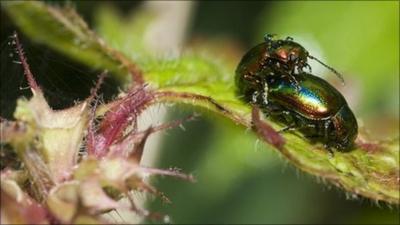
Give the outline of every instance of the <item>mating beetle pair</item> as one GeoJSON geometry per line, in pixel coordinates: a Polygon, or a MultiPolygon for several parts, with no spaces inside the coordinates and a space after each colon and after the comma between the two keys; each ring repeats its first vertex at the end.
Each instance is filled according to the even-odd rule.
{"type": "Polygon", "coordinates": [[[239,96],[245,101],[260,107],[268,117],[287,126],[284,130],[298,130],[307,138],[324,143],[329,149],[333,147],[339,150],[346,150],[351,148],[357,135],[358,128],[356,119],[343,96],[334,87],[324,80],[302,70],[306,67],[311,69],[307,63],[307,58],[315,59],[335,73],[343,80],[340,74],[311,55],[299,44],[288,38],[284,40],[275,40],[271,35],[267,35],[264,42],[254,47],[243,57],[236,70],[236,84],[239,96]]]}

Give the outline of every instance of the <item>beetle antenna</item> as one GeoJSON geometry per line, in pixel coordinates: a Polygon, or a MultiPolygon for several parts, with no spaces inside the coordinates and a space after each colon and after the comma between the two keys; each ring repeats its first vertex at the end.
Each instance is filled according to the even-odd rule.
{"type": "Polygon", "coordinates": [[[333,68],[324,63],[317,58],[310,55],[307,56],[312,59],[317,61],[318,62],[322,65],[329,69],[330,70],[341,80],[343,85],[345,85],[345,82],[343,77],[342,74],[337,71],[333,68]]]}

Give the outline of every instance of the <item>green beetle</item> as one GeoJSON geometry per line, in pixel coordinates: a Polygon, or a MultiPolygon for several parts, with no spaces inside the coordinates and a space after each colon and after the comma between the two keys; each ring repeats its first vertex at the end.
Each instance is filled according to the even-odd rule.
{"type": "Polygon", "coordinates": [[[336,74],[344,84],[344,81],[342,75],[334,69],[316,58],[310,55],[306,49],[298,43],[294,41],[290,36],[285,39],[276,39],[274,35],[269,34],[264,37],[265,41],[250,49],[243,57],[237,68],[236,73],[243,75],[238,79],[248,80],[258,72],[265,69],[269,70],[271,75],[277,74],[281,75],[283,74],[288,77],[292,83],[297,83],[296,77],[298,73],[301,73],[306,66],[311,72],[311,68],[307,62],[308,58],[315,60],[336,74]]]}
{"type": "MultiPolygon", "coordinates": [[[[357,120],[348,105],[342,94],[326,81],[316,76],[303,72],[296,75],[297,84],[293,84],[287,76],[270,76],[271,70],[265,69],[255,74],[255,77],[259,79],[253,83],[241,83],[238,87],[239,93],[245,101],[258,105],[267,116],[274,120],[287,126],[284,130],[298,130],[306,137],[312,140],[324,143],[329,150],[332,146],[339,150],[344,150],[351,149],[357,136],[358,130],[357,120]]],[[[238,73],[237,76],[243,76],[238,73]]]]}

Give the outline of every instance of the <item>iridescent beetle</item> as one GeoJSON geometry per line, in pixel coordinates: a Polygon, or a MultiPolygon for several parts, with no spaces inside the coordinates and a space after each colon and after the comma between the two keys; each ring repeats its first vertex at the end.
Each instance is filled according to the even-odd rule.
{"type": "Polygon", "coordinates": [[[352,148],[358,132],[358,127],[356,118],[351,110],[342,94],[326,81],[316,76],[304,72],[297,74],[296,78],[298,82],[299,90],[296,89],[296,85],[286,78],[269,76],[264,73],[267,71],[261,71],[259,75],[265,77],[265,82],[262,91],[263,98],[259,98],[256,103],[262,110],[267,115],[276,121],[286,125],[285,130],[298,130],[307,138],[324,143],[329,150],[332,147],[341,150],[347,150],[352,148]]]}
{"type": "Polygon", "coordinates": [[[271,41],[257,46],[250,50],[242,59],[236,71],[236,84],[239,97],[245,101],[259,106],[265,114],[277,122],[287,125],[283,130],[298,130],[306,137],[324,143],[329,150],[332,146],[340,150],[350,149],[353,145],[358,132],[358,127],[356,119],[343,96],[334,87],[324,80],[311,74],[302,71],[302,67],[308,66],[306,60],[309,56],[307,51],[303,47],[289,39],[279,42],[271,41]],[[288,53],[292,57],[283,57],[283,52],[288,53]]]}
{"type": "Polygon", "coordinates": [[[269,69],[271,75],[279,74],[281,76],[287,76],[290,81],[296,84],[298,89],[296,74],[303,72],[303,70],[306,66],[311,72],[311,68],[307,62],[308,58],[315,60],[336,74],[344,84],[344,80],[341,74],[331,67],[309,54],[309,52],[302,46],[289,37],[285,39],[275,39],[273,35],[269,34],[264,37],[265,41],[255,46],[246,53],[239,64],[236,71],[237,74],[241,74],[244,76],[237,77],[237,82],[255,82],[254,75],[259,71],[265,69],[269,69]]]}

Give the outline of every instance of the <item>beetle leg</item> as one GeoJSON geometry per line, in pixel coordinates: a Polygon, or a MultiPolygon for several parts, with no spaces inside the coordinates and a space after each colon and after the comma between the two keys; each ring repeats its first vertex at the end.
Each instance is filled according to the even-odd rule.
{"type": "MultiPolygon", "coordinates": [[[[294,69],[297,69],[297,74],[299,74],[303,72],[303,67],[298,66],[294,69]]],[[[294,72],[293,70],[292,75],[294,72]]]]}
{"type": "Polygon", "coordinates": [[[258,91],[254,91],[252,95],[252,102],[253,104],[257,102],[257,100],[259,93],[258,91]]]}
{"type": "Polygon", "coordinates": [[[259,78],[255,76],[253,75],[255,74],[250,73],[249,74],[245,74],[243,77],[245,80],[253,85],[259,85],[261,82],[259,78]]]}
{"type": "Polygon", "coordinates": [[[268,103],[268,85],[266,84],[265,83],[264,88],[261,94],[263,102],[263,104],[267,105],[268,103]]]}
{"type": "Polygon", "coordinates": [[[313,139],[320,138],[320,136],[318,135],[302,135],[306,138],[309,139],[313,139]]]}
{"type": "Polygon", "coordinates": [[[276,105],[272,104],[267,104],[265,108],[267,113],[274,115],[280,115],[286,112],[287,111],[282,111],[284,110],[280,107],[276,105]]]}
{"type": "Polygon", "coordinates": [[[310,65],[307,63],[305,64],[305,68],[306,66],[309,71],[309,73],[312,73],[312,69],[310,65]]]}
{"type": "MultiPolygon", "coordinates": [[[[328,143],[329,141],[329,127],[332,121],[328,120],[324,122],[324,137],[325,143],[328,143]]],[[[328,150],[329,156],[331,159],[334,155],[334,151],[333,153],[332,147],[327,144],[325,144],[324,147],[328,150]]]]}
{"type": "Polygon", "coordinates": [[[326,144],[324,144],[324,148],[328,151],[328,156],[331,160],[334,156],[334,152],[330,146],[326,144]]]}
{"type": "Polygon", "coordinates": [[[325,120],[324,127],[324,138],[327,143],[329,140],[329,126],[331,123],[330,119],[329,121],[328,119],[326,122],[325,120]]]}
{"type": "Polygon", "coordinates": [[[289,111],[284,111],[281,113],[285,120],[286,120],[287,124],[291,124],[296,122],[294,120],[293,117],[289,111]]]}
{"type": "Polygon", "coordinates": [[[280,130],[278,130],[278,133],[282,133],[288,131],[293,131],[298,129],[300,127],[298,127],[294,124],[287,126],[283,128],[280,130]]]}

